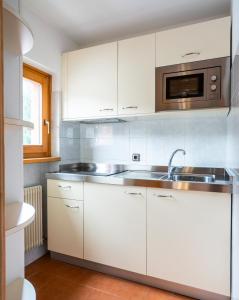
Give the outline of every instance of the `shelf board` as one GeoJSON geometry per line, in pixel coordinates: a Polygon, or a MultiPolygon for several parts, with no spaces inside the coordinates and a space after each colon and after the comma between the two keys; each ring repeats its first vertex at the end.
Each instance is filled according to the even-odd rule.
{"type": "Polygon", "coordinates": [[[35,215],[35,209],[30,205],[26,203],[20,202],[15,202],[7,204],[6,203],[5,214],[5,220],[6,236],[8,236],[21,230],[31,223],[34,219],[35,215]]]}
{"type": "Polygon", "coordinates": [[[8,285],[6,291],[6,300],[36,300],[36,293],[34,288],[32,284],[27,280],[23,278],[18,278],[8,285]]]}
{"type": "Polygon", "coordinates": [[[4,118],[4,123],[10,125],[20,126],[29,128],[33,129],[34,128],[34,124],[31,122],[26,121],[18,119],[12,118],[4,118]]]}
{"type": "Polygon", "coordinates": [[[21,55],[25,54],[31,50],[33,46],[33,34],[30,28],[21,17],[20,15],[19,15],[15,12],[6,4],[4,4],[3,11],[3,23],[4,33],[3,31],[4,37],[4,46],[7,50],[16,55],[21,55]]]}

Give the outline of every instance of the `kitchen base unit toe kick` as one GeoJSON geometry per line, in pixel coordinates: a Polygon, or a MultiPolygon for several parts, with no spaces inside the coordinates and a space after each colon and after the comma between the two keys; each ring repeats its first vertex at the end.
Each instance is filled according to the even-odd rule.
{"type": "Polygon", "coordinates": [[[88,269],[103,273],[117,277],[135,282],[168,291],[186,296],[197,299],[204,300],[227,300],[231,299],[230,296],[222,295],[208,291],[185,285],[180,284],[173,282],[149,276],[143,275],[136,273],[120,269],[105,265],[90,261],[85,260],[54,252],[50,252],[52,259],[58,260],[74,265],[88,269]]]}

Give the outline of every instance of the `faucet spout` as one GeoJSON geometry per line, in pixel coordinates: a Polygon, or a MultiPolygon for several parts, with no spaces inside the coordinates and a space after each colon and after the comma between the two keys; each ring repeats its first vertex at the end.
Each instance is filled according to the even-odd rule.
{"type": "Polygon", "coordinates": [[[185,154],[186,156],[186,151],[183,149],[176,149],[171,155],[169,160],[168,167],[168,179],[172,179],[172,175],[174,167],[172,167],[172,162],[174,157],[177,152],[182,152],[184,156],[185,154]]]}

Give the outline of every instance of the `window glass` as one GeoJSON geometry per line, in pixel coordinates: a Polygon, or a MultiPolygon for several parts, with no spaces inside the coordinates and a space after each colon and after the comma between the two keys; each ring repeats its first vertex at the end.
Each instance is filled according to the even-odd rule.
{"type": "Polygon", "coordinates": [[[24,128],[23,131],[23,145],[42,145],[42,85],[39,83],[29,79],[23,77],[23,120],[31,122],[34,124],[34,129],[24,128]]]}

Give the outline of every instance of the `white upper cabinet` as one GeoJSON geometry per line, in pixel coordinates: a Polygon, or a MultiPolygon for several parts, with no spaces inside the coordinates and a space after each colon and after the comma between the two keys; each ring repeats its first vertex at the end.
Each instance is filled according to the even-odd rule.
{"type": "Polygon", "coordinates": [[[63,55],[63,119],[78,119],[91,117],[112,116],[117,114],[117,42],[114,42],[97,46],[70,52],[63,55]]]}
{"type": "Polygon", "coordinates": [[[124,40],[118,42],[118,113],[121,115],[125,115],[151,113],[155,112],[155,34],[151,34],[130,39],[124,40]]]}
{"type": "Polygon", "coordinates": [[[203,60],[221,57],[230,56],[230,38],[231,18],[229,17],[222,18],[173,29],[159,32],[156,35],[156,59],[157,67],[163,66],[203,60]]]}
{"type": "Polygon", "coordinates": [[[116,42],[100,45],[66,53],[63,56],[63,120],[76,120],[96,118],[132,115],[151,114],[155,112],[155,67],[164,66],[216,58],[230,56],[230,39],[231,17],[225,17],[217,19],[150,34],[116,42]]]}

